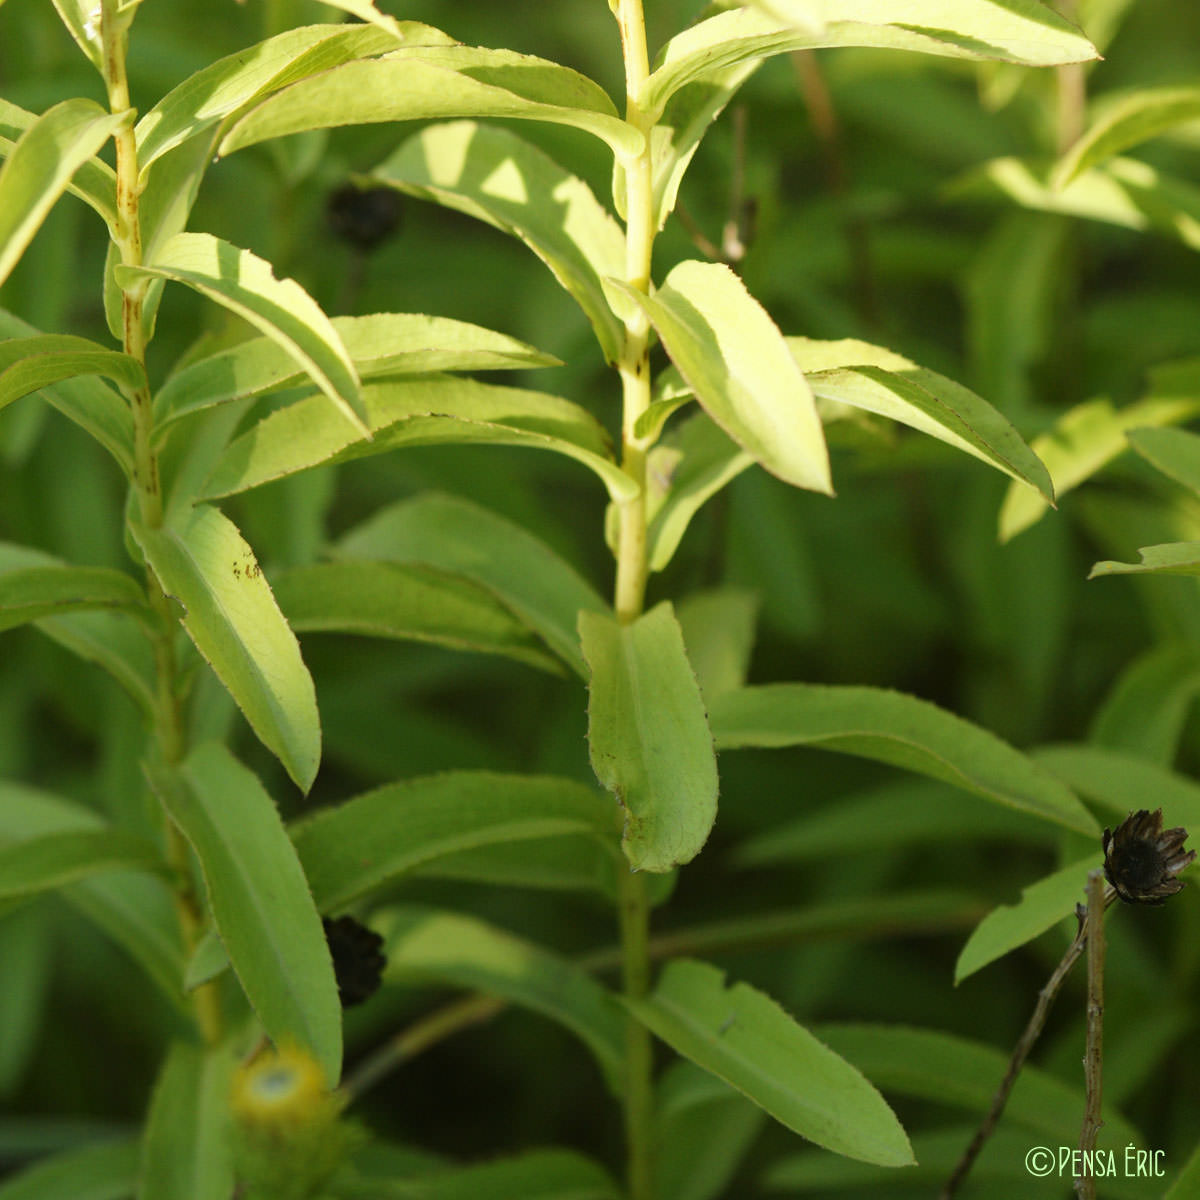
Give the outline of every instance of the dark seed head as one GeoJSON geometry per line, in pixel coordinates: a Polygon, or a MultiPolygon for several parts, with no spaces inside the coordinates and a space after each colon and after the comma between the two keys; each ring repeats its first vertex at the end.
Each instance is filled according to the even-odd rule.
{"type": "Polygon", "coordinates": [[[382,952],[383,938],[351,916],[343,916],[336,919],[324,918],[323,925],[333,962],[342,1008],[347,1008],[363,1002],[378,989],[387,960],[382,952]]]}
{"type": "Polygon", "coordinates": [[[395,234],[400,224],[401,210],[401,197],[392,189],[384,187],[361,189],[352,184],[345,184],[331,193],[326,204],[326,214],[329,226],[335,236],[364,252],[369,252],[395,234]]]}
{"type": "Polygon", "coordinates": [[[1120,898],[1129,903],[1160,904],[1181,890],[1184,884],[1176,876],[1196,858],[1195,850],[1184,852],[1183,847],[1188,835],[1183,827],[1163,831],[1162,809],[1151,813],[1144,809],[1132,814],[1113,832],[1106,828],[1103,837],[1105,875],[1120,898]]]}

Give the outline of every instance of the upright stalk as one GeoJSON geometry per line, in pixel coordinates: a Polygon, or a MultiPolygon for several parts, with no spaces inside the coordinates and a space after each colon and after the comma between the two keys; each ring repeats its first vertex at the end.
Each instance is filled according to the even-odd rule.
{"type": "MultiPolygon", "coordinates": [[[[101,23],[104,75],[110,110],[130,117],[115,135],[117,220],[111,234],[124,266],[140,266],[143,260],[139,208],[140,190],[138,157],[126,68],[127,22],[118,19],[115,3],[102,3],[101,23]]],[[[168,768],[173,770],[184,757],[186,743],[177,686],[177,667],[174,645],[174,623],[168,602],[152,572],[147,569],[147,596],[159,619],[154,644],[156,671],[155,737],[159,754],[168,768]]],[[[158,459],[153,446],[153,402],[148,386],[140,386],[131,395],[135,445],[133,482],[141,523],[152,529],[162,526],[163,508],[158,459]]],[[[187,842],[169,818],[165,822],[167,856],[176,874],[176,908],[186,952],[192,951],[203,929],[203,913],[193,885],[187,842]]],[[[147,284],[142,279],[122,289],[122,349],[145,369],[146,349],[143,310],[147,284]]],[[[221,1018],[216,985],[209,983],[195,990],[196,1019],[206,1039],[213,1044],[221,1038],[221,1018]]]]}
{"type": "Polygon", "coordinates": [[[1089,872],[1086,929],[1088,978],[1087,1031],[1085,1059],[1086,1104],[1079,1145],[1084,1173],[1074,1184],[1079,1200],[1096,1200],[1095,1178],[1091,1165],[1099,1129],[1102,1124],[1102,1092],[1104,977],[1105,943],[1103,922],[1105,906],[1105,880],[1103,870],[1097,869],[1089,872]]]}
{"type": "MultiPolygon", "coordinates": [[[[648,440],[637,437],[636,422],[650,405],[649,320],[639,306],[626,314],[624,344],[618,367],[623,386],[622,467],[636,485],[636,495],[620,507],[614,606],[618,620],[629,624],[642,613],[647,576],[647,539],[645,493],[648,440]]],[[[626,203],[626,283],[643,293],[649,293],[653,242],[656,231],[650,139],[652,121],[641,105],[649,68],[642,0],[609,0],[620,29],[626,84],[626,120],[646,136],[643,151],[637,158],[624,162],[626,203]]],[[[628,1189],[631,1200],[651,1200],[653,1188],[653,1065],[650,1033],[632,1014],[627,1018],[625,1100],[628,1189]]],[[[633,1000],[642,998],[649,988],[649,907],[643,875],[620,871],[619,908],[624,993],[633,1000]]]]}

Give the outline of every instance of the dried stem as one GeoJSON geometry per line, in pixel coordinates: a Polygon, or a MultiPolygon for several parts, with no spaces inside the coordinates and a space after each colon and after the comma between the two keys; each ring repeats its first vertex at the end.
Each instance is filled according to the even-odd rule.
{"type": "Polygon", "coordinates": [[[1086,1052],[1084,1062],[1086,1086],[1086,1104],[1079,1145],[1084,1174],[1074,1182],[1079,1200],[1096,1200],[1095,1180],[1089,1166],[1095,1148],[1098,1131],[1101,1126],[1104,992],[1103,983],[1105,944],[1103,925],[1106,887],[1103,870],[1091,871],[1088,878],[1088,906],[1084,934],[1087,943],[1088,981],[1086,1052]]]}

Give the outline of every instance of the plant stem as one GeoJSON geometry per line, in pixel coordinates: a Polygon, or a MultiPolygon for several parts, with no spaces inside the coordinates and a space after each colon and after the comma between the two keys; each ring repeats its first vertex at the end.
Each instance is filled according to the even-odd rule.
{"type": "Polygon", "coordinates": [[[1096,1200],[1095,1177],[1087,1167],[1101,1125],[1103,1037],[1102,1033],[1104,997],[1103,980],[1105,949],[1103,922],[1105,903],[1105,883],[1103,870],[1097,869],[1089,873],[1086,929],[1088,974],[1087,1033],[1085,1058],[1086,1104],[1079,1145],[1085,1174],[1074,1183],[1079,1200],[1096,1200]]]}
{"type": "MultiPolygon", "coordinates": [[[[103,0],[101,17],[104,75],[111,112],[130,113],[130,120],[115,134],[117,222],[111,233],[123,265],[139,266],[143,263],[139,205],[141,186],[126,67],[127,23],[119,20],[113,0],[103,0]]],[[[170,770],[176,768],[185,754],[185,738],[176,681],[177,669],[174,642],[175,623],[168,601],[152,571],[147,567],[147,598],[159,618],[154,644],[157,687],[154,732],[159,754],[170,770]]],[[[130,394],[135,442],[133,483],[143,524],[152,529],[162,526],[163,510],[158,460],[153,447],[153,408],[149,386],[140,386],[130,394]]],[[[192,882],[190,858],[186,841],[169,818],[165,818],[166,853],[177,877],[176,908],[185,950],[190,952],[198,942],[205,919],[192,882]]],[[[143,314],[146,283],[141,280],[122,289],[122,349],[146,369],[146,343],[143,314]]],[[[197,1022],[209,1043],[220,1041],[222,1024],[216,983],[210,982],[195,990],[197,1022]]]]}
{"type": "MultiPolygon", "coordinates": [[[[640,307],[631,306],[624,318],[625,340],[618,367],[623,386],[622,467],[636,485],[636,496],[620,506],[614,607],[619,622],[633,622],[643,610],[647,574],[646,455],[651,440],[637,437],[636,422],[650,405],[649,320],[640,307]]],[[[649,71],[644,14],[641,0],[609,0],[620,30],[626,85],[626,121],[644,134],[643,152],[624,163],[626,203],[626,283],[646,295],[651,287],[652,252],[656,228],[651,151],[651,119],[641,103],[649,71]]],[[[625,1103],[628,1192],[631,1200],[653,1200],[653,1055],[649,1031],[630,1013],[626,1026],[625,1103]]],[[[629,999],[640,999],[648,991],[650,970],[648,949],[649,905],[643,876],[620,870],[618,896],[624,991],[629,999]]]]}

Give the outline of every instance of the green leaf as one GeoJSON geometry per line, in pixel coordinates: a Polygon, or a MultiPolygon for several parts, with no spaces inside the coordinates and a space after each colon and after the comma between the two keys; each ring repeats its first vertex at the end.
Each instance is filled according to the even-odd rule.
{"type": "MultiPolygon", "coordinates": [[[[114,170],[100,158],[92,157],[79,166],[65,190],[85,201],[110,225],[116,220],[116,179],[114,170]]],[[[8,157],[19,138],[38,120],[38,116],[0,97],[0,157],[8,157]]]]}
{"type": "Polygon", "coordinates": [[[660,1150],[655,1172],[655,1189],[658,1200],[714,1200],[726,1194],[737,1168],[762,1129],[764,1113],[715,1076],[684,1059],[673,1063],[664,1073],[658,1087],[657,1122],[660,1150]]]}
{"type": "Polygon", "coordinates": [[[760,599],[755,592],[737,587],[723,587],[692,593],[680,602],[677,613],[689,660],[706,702],[711,701],[716,695],[745,685],[755,638],[755,631],[760,599]]]}
{"type": "Polygon", "coordinates": [[[540,1013],[563,1025],[582,1040],[595,1057],[611,1090],[618,1096],[623,1093],[625,1018],[615,997],[580,968],[539,947],[478,919],[440,910],[406,907],[387,909],[373,918],[372,924],[384,937],[387,981],[447,983],[461,988],[485,992],[540,1013]]]}
{"type": "Polygon", "coordinates": [[[1143,458],[1174,480],[1194,493],[1200,496],[1200,435],[1183,430],[1167,428],[1132,429],[1127,435],[1130,446],[1143,458]]]}
{"type": "Polygon", "coordinates": [[[228,1200],[234,1185],[229,1096],[237,1059],[230,1049],[221,1047],[204,1050],[187,1042],[172,1043],[153,1092],[142,1148],[139,1200],[228,1200]]]}
{"type": "Polygon", "coordinates": [[[551,61],[510,51],[458,45],[420,45],[395,51],[373,60],[350,62],[290,86],[252,108],[234,123],[219,147],[223,155],[264,140],[316,128],[406,120],[457,117],[494,117],[539,120],[580,128],[606,141],[621,158],[639,155],[645,142],[638,129],[620,119],[607,93],[589,78],[551,61]]]}
{"type": "Polygon", "coordinates": [[[1089,574],[1089,579],[1126,574],[1149,574],[1195,576],[1200,574],[1200,542],[1180,542],[1139,548],[1140,561],[1136,563],[1125,563],[1113,561],[1102,561],[1094,564],[1089,574]]]}
{"type": "MultiPolygon", "coordinates": [[[[946,1033],[898,1025],[846,1024],[822,1024],[817,1030],[824,1041],[888,1091],[982,1113],[986,1111],[1007,1068],[1011,1051],[946,1033]]],[[[1070,1086],[1042,1070],[1025,1064],[1006,1104],[1004,1119],[1069,1146],[1077,1143],[1084,1100],[1083,1086],[1070,1086]]],[[[1099,1142],[1102,1147],[1115,1147],[1119,1155],[1127,1144],[1142,1145],[1144,1141],[1123,1117],[1106,1104],[1099,1142]]]]}
{"type": "Polygon", "coordinates": [[[0,902],[16,897],[27,897],[68,885],[93,874],[113,871],[132,870],[168,874],[166,865],[154,844],[139,835],[113,828],[98,830],[83,830],[52,833],[22,841],[0,849],[0,902]]]}
{"type": "MultiPolygon", "coordinates": [[[[117,461],[127,478],[133,477],[134,437],[133,420],[129,406],[116,391],[94,378],[78,377],[71,379],[63,379],[51,386],[42,385],[41,396],[100,443],[117,461]]],[[[0,335],[6,339],[22,339],[46,336],[16,316],[0,307],[0,335]]],[[[5,342],[0,342],[0,356],[4,353],[5,342]]]]}
{"type": "Polygon", "coordinates": [[[116,278],[123,286],[144,278],[159,278],[181,282],[248,321],[284,349],[328,397],[353,428],[367,432],[366,411],[362,405],[357,374],[332,323],[308,293],[292,279],[277,279],[270,264],[247,250],[243,250],[209,234],[183,232],[172,237],[158,251],[153,260],[139,267],[120,266],[115,269],[116,278]]]}
{"type": "Polygon", "coordinates": [[[817,400],[842,404],[905,424],[975,457],[1028,486],[1052,503],[1055,494],[1045,467],[1005,417],[969,389],[887,350],[851,339],[822,343],[802,338],[788,338],[787,342],[817,400]]]}
{"type": "Polygon", "coordinates": [[[606,431],[583,407],[545,393],[486,384],[470,379],[433,376],[366,385],[361,392],[372,437],[364,438],[317,396],[301,400],[269,415],[231,444],[207,483],[206,499],[237,493],[322,463],[347,461],[411,445],[482,443],[530,447],[559,453],[585,464],[599,476],[614,499],[624,499],[636,493],[636,485],[614,461],[606,431]]]}
{"type": "MultiPolygon", "coordinates": [[[[506,335],[458,320],[407,313],[381,313],[358,317],[334,317],[331,322],[361,378],[391,377],[449,371],[502,370],[558,365],[558,360],[506,335]]],[[[159,429],[189,414],[230,401],[295,386],[306,377],[289,354],[268,338],[255,338],[191,363],[170,377],[154,397],[159,429]]]]}
{"type": "Polygon", "coordinates": [[[732,1085],[788,1128],[835,1153],[888,1166],[903,1166],[914,1162],[907,1136],[887,1104],[867,1079],[799,1024],[768,996],[742,982],[727,988],[723,972],[709,965],[684,959],[668,963],[655,991],[646,999],[624,1001],[640,1021],[680,1054],[732,1085]]]}
{"type": "MultiPolygon", "coordinates": [[[[278,576],[274,585],[275,596],[291,627],[298,632],[321,631],[356,633],[370,636],[431,642],[453,648],[505,655],[558,674],[562,668],[504,605],[483,588],[468,581],[424,566],[377,562],[346,561],[295,568],[278,576]]],[[[0,576],[0,598],[4,585],[0,576]]]]}
{"type": "Polygon", "coordinates": [[[67,29],[79,47],[96,68],[103,74],[103,51],[99,26],[100,15],[93,0],[53,0],[54,6],[67,29]]]}
{"type": "MultiPolygon", "coordinates": [[[[560,1150],[534,1150],[512,1158],[464,1167],[440,1167],[428,1174],[422,1174],[417,1184],[421,1200],[587,1200],[621,1200],[623,1193],[598,1165],[576,1153],[560,1150]]],[[[362,1192],[356,1191],[347,1200],[379,1200],[379,1180],[368,1180],[362,1192]]]]}
{"type": "Polygon", "coordinates": [[[169,814],[187,838],[199,860],[215,925],[250,1003],[273,1041],[292,1039],[318,1059],[331,1086],[339,1080],[341,1065],[341,1010],[333,967],[321,922],[301,866],[273,802],[255,775],[217,743],[204,743],[191,752],[177,776],[162,769],[150,770],[151,782],[169,814]]]}
{"type": "Polygon", "coordinates": [[[122,1139],[97,1143],[62,1153],[37,1163],[0,1184],[0,1200],[129,1200],[134,1194],[138,1178],[138,1142],[122,1139]]]}
{"type": "Polygon", "coordinates": [[[657,118],[669,98],[686,85],[708,81],[729,67],[796,50],[854,46],[911,50],[942,56],[981,60],[994,59],[1038,67],[1096,59],[1095,47],[1073,25],[1035,0],[979,0],[975,3],[947,5],[939,0],[823,0],[824,29],[820,31],[790,27],[761,12],[740,8],[705,19],[672,38],[659,53],[643,97],[643,105],[657,118]]]}
{"type": "MultiPolygon", "coordinates": [[[[1055,496],[1059,498],[1098,472],[1128,448],[1126,433],[1132,428],[1174,424],[1188,419],[1200,410],[1200,400],[1193,395],[1152,395],[1116,411],[1106,398],[1090,400],[1069,410],[1060,417],[1052,429],[1034,439],[1030,446],[1049,471],[1055,496]]],[[[1000,511],[999,534],[1002,541],[1007,541],[1040,519],[1047,507],[1045,500],[1024,488],[1010,487],[1000,511]]]]}
{"type": "Polygon", "coordinates": [[[1098,832],[1097,824],[1070,790],[999,738],[924,700],[892,691],[862,687],[780,684],[745,688],[716,697],[709,713],[719,749],[808,745],[874,759],[947,782],[979,796],[1089,835],[1098,832]]]}
{"type": "Polygon", "coordinates": [[[811,392],[777,327],[728,266],[692,260],[677,265],[652,297],[613,281],[609,282],[646,311],[669,355],[705,410],[725,431],[767,469],[793,485],[832,494],[827,448],[811,392]]]}
{"type": "Polygon", "coordinates": [[[131,577],[123,572],[106,568],[70,566],[66,564],[40,565],[6,570],[4,563],[4,545],[0,543],[0,631],[56,614],[98,609],[122,609],[146,621],[153,619],[143,591],[131,577]]]}
{"type": "Polygon", "coordinates": [[[0,284],[7,278],[43,221],[74,175],[129,118],[129,113],[111,114],[89,99],[78,98],[64,101],[48,110],[21,135],[0,172],[0,284]]]}
{"type": "Polygon", "coordinates": [[[145,372],[140,363],[125,354],[107,349],[87,339],[66,335],[36,335],[28,338],[15,338],[0,342],[0,409],[26,395],[62,380],[84,375],[103,375],[121,385],[130,393],[147,386],[145,372]]]}
{"type": "Polygon", "coordinates": [[[442,857],[479,847],[563,835],[588,834],[608,842],[614,838],[614,819],[608,803],[596,791],[574,781],[546,776],[521,776],[479,771],[454,771],[391,784],[323,810],[292,827],[291,833],[320,911],[329,912],[344,907],[358,897],[442,857]]]}
{"type": "Polygon", "coordinates": [[[978,970],[1044,933],[1075,911],[1076,904],[1086,900],[1087,877],[1090,871],[1100,866],[1103,857],[1097,853],[1093,853],[1022,889],[1021,897],[1016,903],[999,907],[988,914],[972,933],[961,951],[955,966],[955,986],[978,970]]]}
{"type": "Polygon", "coordinates": [[[716,819],[718,787],[716,761],[702,698],[684,647],[682,632],[669,602],[663,602],[631,623],[622,624],[610,615],[586,611],[579,612],[580,641],[590,670],[588,735],[591,763],[598,779],[617,798],[623,817],[622,847],[633,869],[660,872],[691,860],[702,848],[716,819]]]}
{"type": "Polygon", "coordinates": [[[1163,1196],[1161,1200],[1186,1200],[1195,1194],[1200,1185],[1200,1141],[1176,1176],[1168,1190],[1163,1196]]]}
{"type": "Polygon", "coordinates": [[[1062,187],[1090,168],[1139,143],[1158,136],[1176,126],[1200,118],[1200,88],[1192,86],[1169,86],[1140,89],[1107,102],[1102,113],[1064,155],[1055,172],[1055,186],[1062,187]]]}
{"type": "MultiPolygon", "coordinates": [[[[165,96],[139,120],[135,130],[143,185],[148,168],[161,156],[184,141],[215,126],[252,100],[260,99],[301,78],[324,71],[353,59],[395,47],[394,34],[374,28],[339,24],[323,24],[292,29],[215,62],[189,77],[165,96]]],[[[414,22],[400,23],[405,37],[447,43],[453,40],[433,28],[414,22]]]]}
{"type": "Polygon", "coordinates": [[[483,507],[457,497],[428,493],[387,507],[344,536],[335,548],[338,556],[417,564],[466,578],[486,589],[584,678],[588,677],[576,626],[579,611],[608,612],[604,599],[566,562],[528,531],[483,507]]]}
{"type": "Polygon", "coordinates": [[[484,221],[523,241],[548,267],[588,317],[607,359],[613,363],[620,357],[625,329],[605,299],[602,279],[624,274],[625,242],[619,226],[584,182],[560,167],[545,153],[505,129],[465,121],[431,126],[407,140],[370,174],[373,181],[440,204],[484,221]]]}
{"type": "Polygon", "coordinates": [[[253,553],[234,525],[214,507],[196,507],[178,530],[163,527],[152,531],[134,523],[132,532],[165,592],[184,605],[183,626],[241,709],[260,740],[276,755],[300,788],[307,792],[316,774],[320,755],[320,726],[312,680],[302,660],[298,643],[283,617],[253,553]]]}

